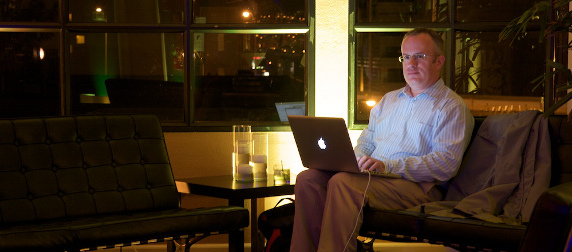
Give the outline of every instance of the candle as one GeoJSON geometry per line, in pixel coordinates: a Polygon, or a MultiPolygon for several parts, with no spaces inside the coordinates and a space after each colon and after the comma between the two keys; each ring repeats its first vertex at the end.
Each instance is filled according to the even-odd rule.
{"type": "Polygon", "coordinates": [[[266,155],[252,155],[252,162],[255,163],[267,163],[266,160],[267,159],[266,155]]]}
{"type": "Polygon", "coordinates": [[[237,150],[236,150],[238,154],[249,154],[251,152],[250,149],[250,144],[248,142],[244,142],[240,141],[237,144],[237,150]]]}
{"type": "Polygon", "coordinates": [[[251,168],[253,167],[248,164],[238,164],[237,167],[237,172],[240,174],[252,174],[253,169],[251,168]]]}
{"type": "Polygon", "coordinates": [[[253,163],[253,172],[256,173],[265,173],[266,171],[267,166],[266,163],[253,163]]]}

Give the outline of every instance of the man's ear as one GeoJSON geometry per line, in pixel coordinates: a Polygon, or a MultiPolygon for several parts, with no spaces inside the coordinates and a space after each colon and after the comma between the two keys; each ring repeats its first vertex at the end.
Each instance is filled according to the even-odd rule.
{"type": "Polygon", "coordinates": [[[440,69],[444,64],[445,62],[445,56],[443,55],[439,55],[436,59],[436,62],[438,65],[440,69]]]}

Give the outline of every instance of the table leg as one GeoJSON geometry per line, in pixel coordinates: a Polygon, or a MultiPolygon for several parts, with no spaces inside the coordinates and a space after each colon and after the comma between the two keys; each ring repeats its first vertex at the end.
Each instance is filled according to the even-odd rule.
{"type": "Polygon", "coordinates": [[[251,203],[251,252],[259,252],[264,250],[260,247],[261,245],[258,241],[258,231],[257,216],[258,218],[257,209],[257,198],[252,198],[254,199],[250,199],[251,203]]]}
{"type": "MultiPolygon", "coordinates": [[[[244,252],[244,231],[235,231],[229,233],[229,252],[244,252]]],[[[237,206],[244,207],[244,199],[229,199],[229,205],[233,206],[237,206]]]]}

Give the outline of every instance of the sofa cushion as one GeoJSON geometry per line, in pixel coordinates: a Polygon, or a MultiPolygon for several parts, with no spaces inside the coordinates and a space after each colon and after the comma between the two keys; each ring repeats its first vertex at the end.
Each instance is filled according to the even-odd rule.
{"type": "Polygon", "coordinates": [[[429,216],[424,220],[422,232],[420,236],[435,243],[442,243],[452,247],[456,247],[461,250],[461,246],[469,244],[479,250],[484,249],[491,249],[503,251],[516,251],[525,232],[527,226],[521,225],[511,225],[500,223],[493,223],[476,219],[470,219],[433,216],[429,216]]]}
{"type": "Polygon", "coordinates": [[[191,237],[221,233],[237,230],[249,225],[248,210],[240,207],[215,207],[211,208],[185,209],[173,209],[158,211],[149,211],[64,219],[53,221],[27,223],[0,229],[0,251],[36,251],[56,249],[60,250],[67,249],[93,249],[103,246],[109,246],[136,241],[144,241],[161,238],[177,237],[183,234],[191,237]]]}
{"type": "Polygon", "coordinates": [[[113,214],[113,215],[84,218],[65,223],[73,232],[76,239],[75,243],[79,244],[79,249],[104,245],[112,245],[128,241],[156,239],[160,237],[164,238],[186,234],[192,237],[196,235],[209,235],[213,232],[227,232],[232,230],[236,230],[249,225],[248,210],[240,207],[217,207],[213,208],[183,209],[175,209],[160,211],[148,211],[136,213],[113,214]]]}
{"type": "Polygon", "coordinates": [[[401,210],[387,210],[364,208],[364,222],[360,231],[360,235],[388,240],[405,241],[412,241],[427,242],[441,244],[461,250],[467,250],[463,246],[470,244],[469,250],[491,249],[503,251],[516,251],[526,230],[526,226],[520,225],[497,224],[475,219],[471,219],[447,217],[434,216],[413,211],[401,210]]]}
{"type": "Polygon", "coordinates": [[[69,249],[73,239],[73,234],[71,230],[57,221],[47,221],[45,222],[37,222],[11,226],[5,226],[0,229],[0,251],[40,251],[44,250],[48,251],[57,248],[63,251],[64,250],[69,249]]]}

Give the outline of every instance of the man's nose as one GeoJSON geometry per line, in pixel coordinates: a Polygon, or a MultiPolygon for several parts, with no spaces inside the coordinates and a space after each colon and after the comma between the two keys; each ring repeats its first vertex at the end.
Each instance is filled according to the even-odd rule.
{"type": "Polygon", "coordinates": [[[409,59],[406,63],[406,67],[410,68],[414,68],[417,67],[418,64],[417,59],[416,61],[413,57],[409,59]]]}

